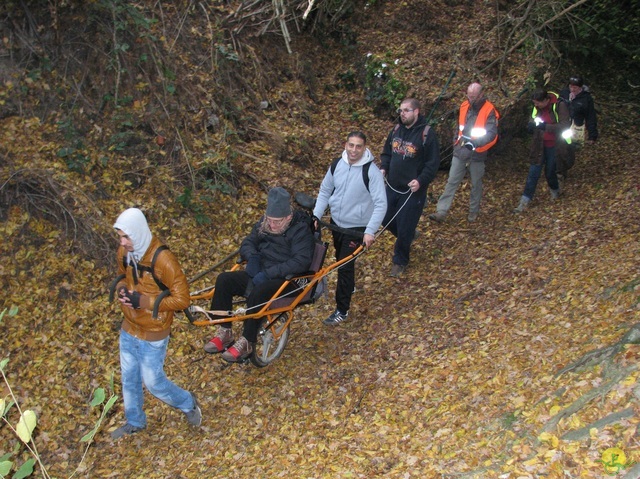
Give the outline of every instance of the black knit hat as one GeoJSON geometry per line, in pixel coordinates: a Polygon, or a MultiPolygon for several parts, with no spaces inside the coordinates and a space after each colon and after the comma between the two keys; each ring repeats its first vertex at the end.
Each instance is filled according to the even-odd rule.
{"type": "Polygon", "coordinates": [[[572,85],[576,86],[581,87],[584,85],[584,81],[582,77],[578,75],[574,75],[569,78],[569,84],[572,85]]]}
{"type": "Polygon", "coordinates": [[[288,216],[291,214],[290,195],[284,188],[276,187],[270,190],[268,194],[268,200],[266,214],[268,217],[277,218],[283,218],[288,216]]]}

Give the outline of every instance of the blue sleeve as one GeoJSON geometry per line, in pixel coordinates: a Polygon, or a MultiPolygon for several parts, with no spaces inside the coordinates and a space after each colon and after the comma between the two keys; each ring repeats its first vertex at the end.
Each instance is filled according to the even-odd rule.
{"type": "Polygon", "coordinates": [[[594,103],[591,97],[589,97],[587,103],[587,110],[585,113],[585,120],[586,126],[588,133],[588,139],[594,141],[598,140],[597,118],[594,103]]]}
{"type": "Polygon", "coordinates": [[[259,245],[259,233],[258,235],[259,228],[263,220],[262,219],[254,225],[251,232],[242,242],[240,248],[240,255],[242,259],[247,260],[252,256],[260,253],[258,245],[259,245]]]}

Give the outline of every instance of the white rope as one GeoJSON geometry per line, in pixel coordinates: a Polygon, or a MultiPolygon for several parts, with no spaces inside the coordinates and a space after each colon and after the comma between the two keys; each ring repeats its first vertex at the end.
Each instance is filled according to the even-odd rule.
{"type": "Polygon", "coordinates": [[[382,228],[374,237],[375,239],[386,230],[391,223],[405,206],[413,194],[414,192],[409,188],[406,192],[401,192],[393,188],[388,182],[388,181],[385,175],[384,180],[385,182],[390,189],[395,192],[402,195],[409,194],[404,202],[400,208],[396,212],[393,216],[387,223],[387,225],[382,228]]]}
{"type": "Polygon", "coordinates": [[[385,175],[384,180],[385,182],[388,187],[393,191],[399,194],[401,194],[403,195],[410,192],[412,193],[412,192],[411,188],[410,188],[403,192],[399,191],[392,187],[388,181],[387,177],[385,175]]]}

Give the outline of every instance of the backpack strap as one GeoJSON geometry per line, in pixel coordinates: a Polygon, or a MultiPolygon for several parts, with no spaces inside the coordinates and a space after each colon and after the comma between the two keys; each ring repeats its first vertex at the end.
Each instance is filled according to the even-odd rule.
{"type": "Polygon", "coordinates": [[[423,147],[425,144],[427,135],[430,129],[430,125],[426,125],[423,131],[422,136],[422,141],[423,147]]]}
{"type": "Polygon", "coordinates": [[[369,184],[369,180],[370,182],[369,175],[369,169],[372,162],[369,162],[364,165],[362,169],[363,181],[365,186],[368,192],[369,191],[370,193],[369,184]]]}
{"type": "MultiPolygon", "coordinates": [[[[139,271],[152,273],[151,274],[156,284],[160,290],[165,291],[169,289],[166,285],[159,280],[155,274],[155,267],[156,261],[161,252],[170,249],[165,245],[160,245],[155,251],[151,262],[151,266],[149,267],[142,265],[138,265],[137,268],[139,271]]],[[[127,263],[126,256],[123,256],[123,263],[126,269],[127,263]]],[[[134,271],[134,280],[137,285],[137,278],[134,271]]]]}
{"type": "Polygon", "coordinates": [[[332,175],[334,175],[336,169],[338,164],[341,159],[341,157],[337,157],[331,164],[330,169],[332,175]]]}
{"type": "MultiPolygon", "coordinates": [[[[367,190],[370,191],[369,186],[370,179],[369,178],[369,170],[371,163],[370,161],[363,166],[362,170],[363,182],[367,190]]],[[[334,175],[336,169],[338,164],[341,159],[341,156],[332,162],[330,168],[331,174],[334,175]]]]}
{"type": "MultiPolygon", "coordinates": [[[[424,143],[425,145],[427,135],[430,129],[430,125],[427,124],[424,129],[422,133],[422,143],[424,147],[424,143]]],[[[399,128],[399,123],[396,123],[396,124],[393,130],[393,133],[394,135],[399,128]]]]}

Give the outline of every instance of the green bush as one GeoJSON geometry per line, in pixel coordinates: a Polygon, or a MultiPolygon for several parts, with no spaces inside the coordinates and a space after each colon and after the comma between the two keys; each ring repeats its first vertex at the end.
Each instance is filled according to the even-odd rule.
{"type": "Polygon", "coordinates": [[[397,66],[400,60],[385,60],[371,53],[366,54],[365,69],[365,97],[368,103],[378,111],[385,110],[394,110],[400,103],[405,98],[408,88],[404,82],[398,78],[397,66]]]}

